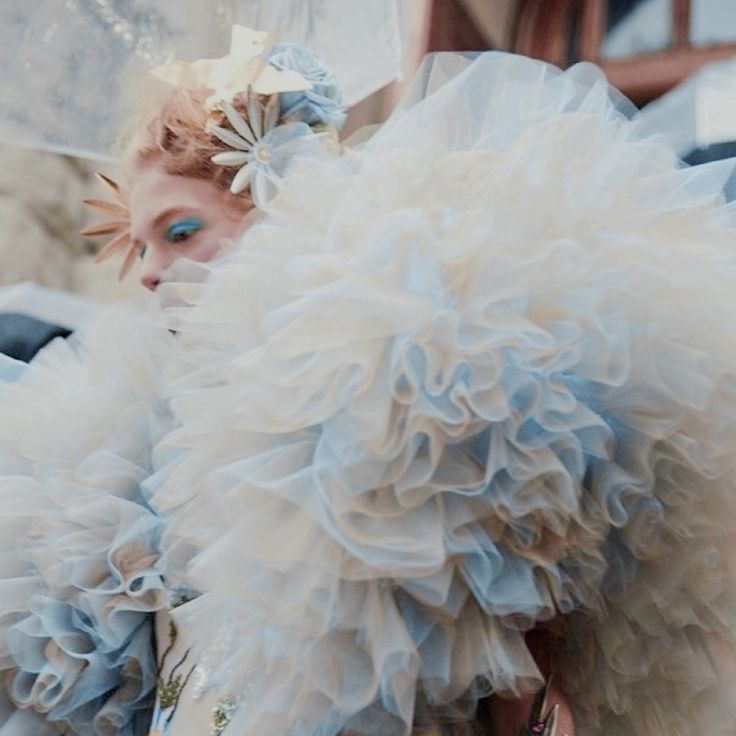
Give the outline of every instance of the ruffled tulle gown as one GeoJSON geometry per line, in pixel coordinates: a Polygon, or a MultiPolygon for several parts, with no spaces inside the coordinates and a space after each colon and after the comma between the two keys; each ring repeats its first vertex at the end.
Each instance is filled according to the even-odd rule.
{"type": "MultiPolygon", "coordinates": [[[[632,109],[588,66],[559,71],[528,59],[486,53],[478,57],[442,56],[429,60],[402,106],[368,142],[339,156],[307,144],[279,176],[279,192],[235,249],[213,264],[185,268],[159,288],[163,304],[159,327],[133,329],[73,357],[51,353],[2,393],[2,412],[16,405],[11,431],[3,431],[2,586],[12,585],[0,612],[0,665],[6,668],[16,715],[70,723],[74,733],[97,733],[94,718],[73,720],[87,665],[76,663],[74,686],[59,691],[54,711],[42,697],[56,647],[66,651],[56,617],[38,614],[37,598],[81,612],[62,619],[71,635],[109,630],[88,600],[114,589],[125,615],[127,643],[112,669],[124,680],[85,702],[131,714],[149,691],[150,666],[134,625],[149,626],[163,586],[176,603],[169,626],[159,612],[157,732],[176,734],[398,734],[470,723],[477,701],[493,693],[525,693],[543,685],[525,634],[538,627],[555,634],[554,676],[568,694],[582,736],[711,736],[736,732],[736,492],[736,335],[733,329],[736,215],[721,193],[732,166],[683,167],[668,146],[640,134],[632,109]],[[30,620],[46,646],[28,663],[15,642],[30,620]],[[137,540],[134,585],[114,554],[119,539],[137,540]],[[83,577],[89,549],[95,551],[99,588],[83,577]]],[[[119,733],[139,733],[121,714],[119,733]]]]}
{"type": "Polygon", "coordinates": [[[0,700],[0,735],[5,736],[45,736],[49,734],[147,734],[157,673],[153,639],[153,612],[167,607],[167,599],[158,562],[161,522],[141,493],[141,483],[151,472],[151,445],[167,426],[168,412],[158,389],[160,371],[169,342],[161,330],[128,313],[112,314],[66,341],[59,339],[41,352],[29,366],[0,357],[0,670],[3,676],[0,700]]]}

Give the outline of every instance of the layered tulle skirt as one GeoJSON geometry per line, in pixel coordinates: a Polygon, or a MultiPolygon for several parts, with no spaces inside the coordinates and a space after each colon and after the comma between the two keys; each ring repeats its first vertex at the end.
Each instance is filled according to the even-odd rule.
{"type": "Polygon", "coordinates": [[[0,735],[23,736],[63,733],[82,734],[147,734],[156,676],[152,613],[166,606],[163,580],[157,567],[160,521],[148,505],[139,485],[150,473],[151,444],[166,426],[166,410],[155,389],[167,341],[139,320],[127,315],[120,319],[111,316],[69,343],[55,341],[26,370],[4,371],[6,381],[0,384],[0,665],[5,687],[0,709],[0,735]]]}
{"type": "Polygon", "coordinates": [[[237,250],[212,268],[205,284],[164,284],[168,324],[178,332],[185,358],[166,386],[179,428],[161,441],[154,455],[158,471],[148,482],[154,504],[169,521],[163,539],[169,577],[202,593],[177,611],[177,623],[219,646],[203,647],[201,662],[208,684],[238,703],[229,728],[237,734],[388,734],[471,718],[476,701],[492,693],[524,693],[541,687],[543,677],[526,644],[526,631],[550,625],[559,635],[553,675],[569,693],[582,734],[616,736],[734,732],[733,669],[736,599],[733,575],[736,441],[736,341],[732,324],[736,270],[733,209],[720,194],[731,168],[684,169],[669,148],[639,134],[630,109],[589,66],[562,74],[537,62],[490,53],[475,60],[436,57],[420,79],[420,89],[368,143],[342,157],[296,158],[264,220],[248,232],[237,250]]]}
{"type": "MultiPolygon", "coordinates": [[[[730,167],[683,168],[669,148],[639,134],[631,109],[587,66],[563,73],[526,59],[490,54],[477,58],[437,57],[429,62],[404,104],[370,141],[338,157],[309,144],[278,177],[279,193],[234,251],[201,269],[206,280],[188,280],[196,264],[161,286],[163,329],[135,327],[89,338],[86,352],[53,351],[3,392],[0,564],[0,658],[19,717],[69,723],[77,733],[136,733],[136,714],[145,712],[156,669],[147,646],[151,612],[163,607],[163,585],[193,598],[172,612],[177,627],[196,645],[196,673],[180,697],[194,708],[205,691],[227,703],[227,734],[395,734],[472,720],[477,701],[493,693],[518,694],[539,689],[544,678],[527,644],[527,631],[546,627],[556,635],[553,672],[576,712],[577,733],[589,736],[679,736],[733,734],[736,699],[734,541],[736,438],[734,211],[720,193],[730,167]],[[92,685],[108,676],[119,679],[102,693],[92,685]]],[[[186,718],[172,733],[189,734],[186,718]]]]}

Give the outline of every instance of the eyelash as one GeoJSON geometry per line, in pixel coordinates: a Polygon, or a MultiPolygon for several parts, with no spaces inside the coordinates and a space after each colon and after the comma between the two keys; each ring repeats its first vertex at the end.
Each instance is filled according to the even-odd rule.
{"type": "Polygon", "coordinates": [[[165,235],[165,240],[169,243],[174,244],[182,242],[188,239],[203,227],[203,221],[197,218],[193,218],[174,223],[167,228],[165,235]]]}

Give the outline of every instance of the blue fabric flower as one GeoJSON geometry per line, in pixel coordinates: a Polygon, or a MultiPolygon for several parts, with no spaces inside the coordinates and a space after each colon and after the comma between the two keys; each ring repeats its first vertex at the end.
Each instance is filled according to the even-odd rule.
{"type": "Polygon", "coordinates": [[[298,119],[310,125],[323,124],[340,128],[345,120],[345,103],[342,91],[333,72],[317,54],[300,44],[282,43],[274,46],[266,61],[276,69],[296,71],[312,84],[311,90],[280,93],[281,117],[298,119]]]}
{"type": "Polygon", "coordinates": [[[317,134],[304,122],[280,125],[268,132],[258,143],[250,153],[248,167],[252,198],[257,207],[264,209],[277,192],[288,168],[299,158],[307,157],[314,158],[324,155],[324,149],[317,134]]]}

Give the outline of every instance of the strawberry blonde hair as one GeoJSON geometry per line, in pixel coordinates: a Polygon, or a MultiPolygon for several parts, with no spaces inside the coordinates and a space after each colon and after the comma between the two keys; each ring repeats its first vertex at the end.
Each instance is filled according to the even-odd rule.
{"type": "MultiPolygon", "coordinates": [[[[137,169],[153,165],[159,166],[168,174],[212,181],[232,203],[248,209],[252,204],[248,191],[233,195],[228,188],[237,169],[215,165],[210,158],[225,149],[221,141],[208,132],[208,125],[214,124],[232,131],[232,127],[223,112],[215,111],[209,112],[204,105],[211,92],[207,89],[190,90],[175,88],[156,104],[156,108],[140,119],[130,141],[123,150],[123,168],[128,181],[134,176],[137,169]]],[[[237,97],[232,104],[243,116],[247,117],[246,106],[237,97]]]]}

